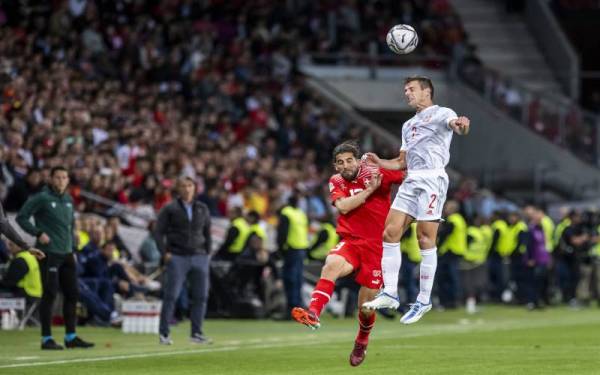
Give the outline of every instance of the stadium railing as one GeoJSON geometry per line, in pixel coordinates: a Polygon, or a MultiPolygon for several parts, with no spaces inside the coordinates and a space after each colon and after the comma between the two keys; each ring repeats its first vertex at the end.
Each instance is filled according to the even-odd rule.
{"type": "Polygon", "coordinates": [[[578,57],[575,51],[562,30],[552,11],[549,7],[547,0],[530,0],[525,2],[525,17],[530,30],[537,40],[555,74],[567,93],[572,99],[577,100],[579,96],[580,72],[580,65],[578,57]]]}
{"type": "Polygon", "coordinates": [[[468,70],[459,75],[462,80],[479,93],[489,102],[509,115],[525,127],[543,136],[552,142],[568,150],[580,159],[595,166],[600,167],[600,116],[582,109],[577,103],[560,96],[549,93],[534,91],[521,85],[515,77],[507,77],[496,71],[479,65],[477,69],[468,70]]]}

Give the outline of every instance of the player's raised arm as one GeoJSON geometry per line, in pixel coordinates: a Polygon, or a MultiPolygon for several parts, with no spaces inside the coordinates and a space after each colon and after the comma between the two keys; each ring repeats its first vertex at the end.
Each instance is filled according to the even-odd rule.
{"type": "Polygon", "coordinates": [[[401,151],[398,157],[394,159],[380,159],[376,154],[372,153],[366,153],[365,155],[367,162],[379,166],[380,168],[392,170],[404,170],[407,168],[406,159],[406,151],[401,151]]]}
{"type": "Polygon", "coordinates": [[[470,119],[464,116],[461,116],[457,118],[450,121],[449,124],[450,128],[455,132],[460,135],[466,135],[469,133],[470,127],[470,119]]]}
{"type": "Polygon", "coordinates": [[[366,189],[348,197],[340,198],[336,200],[334,204],[338,211],[342,214],[346,214],[351,211],[365,203],[366,199],[381,185],[382,178],[381,174],[377,172],[371,175],[371,179],[369,181],[366,185],[366,189]]]}

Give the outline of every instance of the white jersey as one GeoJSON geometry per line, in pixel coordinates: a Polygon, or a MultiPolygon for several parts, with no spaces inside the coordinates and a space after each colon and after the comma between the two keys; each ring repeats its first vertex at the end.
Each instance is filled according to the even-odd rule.
{"type": "Polygon", "coordinates": [[[402,130],[402,142],[401,151],[406,151],[407,170],[433,170],[444,169],[448,163],[450,158],[450,148],[453,132],[449,125],[452,120],[457,118],[456,114],[452,109],[433,105],[423,110],[404,123],[402,130]]]}

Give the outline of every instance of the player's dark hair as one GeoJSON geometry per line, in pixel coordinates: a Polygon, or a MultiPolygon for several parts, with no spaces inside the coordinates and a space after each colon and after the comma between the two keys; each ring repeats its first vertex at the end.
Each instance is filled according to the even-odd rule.
{"type": "Polygon", "coordinates": [[[52,168],[50,174],[51,177],[54,177],[55,173],[60,172],[58,171],[63,171],[67,173],[68,175],[68,170],[63,166],[56,166],[52,168]]]}
{"type": "Polygon", "coordinates": [[[429,88],[430,89],[431,97],[432,101],[434,97],[434,88],[431,79],[427,77],[421,76],[410,76],[405,79],[405,85],[409,83],[414,81],[418,81],[420,85],[421,89],[429,88]]]}
{"type": "Polygon", "coordinates": [[[333,151],[333,158],[334,162],[335,162],[337,155],[341,154],[342,153],[352,153],[355,158],[358,159],[360,158],[360,148],[357,142],[355,141],[346,141],[336,146],[333,151]]]}

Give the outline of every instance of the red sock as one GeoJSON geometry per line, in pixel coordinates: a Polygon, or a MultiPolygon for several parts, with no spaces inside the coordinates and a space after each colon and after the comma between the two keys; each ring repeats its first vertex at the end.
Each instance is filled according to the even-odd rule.
{"type": "Polygon", "coordinates": [[[330,280],[321,278],[317,283],[312,293],[310,305],[308,309],[312,311],[318,316],[320,316],[322,310],[327,303],[328,303],[335,288],[335,283],[330,280]]]}
{"type": "Polygon", "coordinates": [[[368,316],[361,313],[359,313],[359,329],[358,334],[355,341],[364,344],[368,344],[369,335],[374,325],[376,317],[375,312],[368,316]]]}

